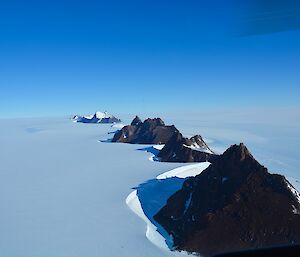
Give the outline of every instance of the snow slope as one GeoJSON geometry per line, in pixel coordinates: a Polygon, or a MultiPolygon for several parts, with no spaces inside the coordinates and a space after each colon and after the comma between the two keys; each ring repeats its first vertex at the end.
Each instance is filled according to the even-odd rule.
{"type": "Polygon", "coordinates": [[[137,151],[135,145],[123,144],[99,143],[98,139],[107,139],[107,132],[111,129],[110,125],[96,126],[88,124],[74,123],[65,118],[47,119],[0,120],[0,156],[1,160],[0,177],[0,256],[19,257],[116,257],[122,256],[129,257],[175,256],[173,252],[163,251],[149,242],[145,236],[145,223],[133,214],[126,204],[125,199],[136,185],[165,171],[178,166],[173,164],[161,164],[149,161],[145,152],[137,151]]]}
{"type": "MultiPolygon", "coordinates": [[[[185,177],[195,176],[199,174],[211,164],[208,162],[204,162],[185,166],[173,169],[162,174],[153,179],[147,181],[141,184],[127,197],[126,202],[132,211],[143,220],[144,220],[147,225],[146,236],[152,243],[162,249],[167,250],[172,247],[173,241],[163,227],[154,220],[154,215],[166,204],[169,197],[181,188],[185,177]]],[[[187,254],[183,252],[181,253],[177,252],[178,256],[187,255],[187,254]]]]}
{"type": "Polygon", "coordinates": [[[189,146],[190,145],[183,145],[184,147],[189,148],[195,151],[198,151],[206,153],[213,154],[213,152],[205,147],[202,147],[195,143],[194,144],[189,146]]]}
{"type": "Polygon", "coordinates": [[[163,173],[158,176],[157,175],[157,179],[164,179],[173,177],[184,178],[192,176],[195,176],[199,174],[211,164],[208,162],[203,162],[201,163],[191,164],[189,165],[180,167],[163,173]]]}

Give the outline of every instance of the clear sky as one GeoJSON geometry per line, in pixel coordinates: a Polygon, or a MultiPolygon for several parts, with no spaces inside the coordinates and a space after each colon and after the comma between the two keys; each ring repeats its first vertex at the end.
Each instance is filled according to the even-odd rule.
{"type": "MultiPolygon", "coordinates": [[[[97,110],[107,110],[113,112],[170,112],[212,109],[266,107],[271,108],[300,107],[300,30],[293,26],[280,32],[274,30],[244,33],[244,20],[245,9],[227,1],[179,1],[175,0],[129,1],[120,0],[100,1],[61,1],[16,1],[0,1],[0,117],[15,117],[53,115],[93,112],[97,110]]],[[[257,22],[256,28],[263,28],[257,22]]]]}

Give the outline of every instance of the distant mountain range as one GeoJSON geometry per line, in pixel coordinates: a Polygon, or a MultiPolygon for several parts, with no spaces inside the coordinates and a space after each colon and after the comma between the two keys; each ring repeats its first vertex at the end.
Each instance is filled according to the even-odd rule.
{"type": "Polygon", "coordinates": [[[149,118],[142,122],[140,118],[136,116],[131,123],[131,125],[125,126],[120,130],[116,132],[111,142],[118,142],[136,144],[165,144],[165,145],[156,157],[156,159],[165,162],[197,162],[212,161],[216,155],[208,146],[200,135],[193,136],[189,139],[184,137],[174,125],[169,126],[164,123],[162,119],[158,118],[151,119],[149,118]]]}
{"type": "Polygon", "coordinates": [[[89,123],[117,123],[121,121],[121,120],[112,115],[107,112],[97,112],[93,115],[87,115],[81,116],[77,115],[73,116],[72,120],[76,122],[89,123]]]}
{"type": "Polygon", "coordinates": [[[255,248],[300,243],[300,196],[298,192],[287,180],[283,175],[270,174],[267,169],[256,161],[244,144],[230,146],[222,155],[216,157],[208,168],[195,177],[187,178],[181,189],[171,196],[164,207],[154,216],[155,220],[164,227],[174,240],[173,249],[199,253],[202,256],[209,256],[220,253],[255,248]]]}

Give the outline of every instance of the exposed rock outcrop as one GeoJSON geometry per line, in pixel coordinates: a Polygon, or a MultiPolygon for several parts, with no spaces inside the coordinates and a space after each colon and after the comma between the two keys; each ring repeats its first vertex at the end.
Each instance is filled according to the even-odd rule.
{"type": "Polygon", "coordinates": [[[142,123],[142,120],[137,116],[136,116],[131,123],[132,126],[136,126],[142,123]]]}
{"type": "Polygon", "coordinates": [[[165,144],[172,137],[175,132],[178,132],[174,125],[170,126],[165,125],[165,123],[159,118],[150,119],[150,118],[146,119],[143,123],[137,116],[130,125],[124,127],[120,130],[116,132],[111,142],[119,142],[135,144],[165,144]]]}
{"type": "Polygon", "coordinates": [[[160,161],[165,162],[198,162],[213,161],[216,157],[213,151],[212,152],[200,135],[193,136],[189,139],[183,137],[179,131],[174,134],[157,156],[160,161]]]}
{"type": "Polygon", "coordinates": [[[155,220],[161,224],[172,237],[174,242],[174,249],[200,253],[203,256],[210,256],[218,253],[288,244],[300,243],[300,197],[298,192],[282,175],[270,174],[267,169],[258,163],[243,144],[232,146],[216,159],[208,168],[198,175],[185,181],[182,188],[169,198],[166,205],[154,216],[155,220]]]}

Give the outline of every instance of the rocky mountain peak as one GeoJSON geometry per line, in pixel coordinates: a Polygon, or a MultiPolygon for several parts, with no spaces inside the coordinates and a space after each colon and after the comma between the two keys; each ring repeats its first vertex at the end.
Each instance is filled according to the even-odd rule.
{"type": "Polygon", "coordinates": [[[213,161],[217,156],[212,152],[199,134],[190,138],[190,139],[185,137],[177,130],[170,139],[165,145],[158,155],[159,159],[164,162],[198,162],[213,161]]]}
{"type": "Polygon", "coordinates": [[[119,142],[135,144],[164,144],[170,140],[170,139],[177,130],[174,126],[166,126],[162,119],[158,118],[152,118],[154,119],[148,118],[143,123],[137,115],[132,121],[131,125],[126,126],[116,132],[111,142],[119,142]]]}
{"type": "Polygon", "coordinates": [[[270,174],[267,169],[256,161],[245,145],[241,143],[230,147],[221,155],[216,158],[208,168],[195,177],[188,178],[184,183],[182,189],[178,191],[169,198],[166,205],[154,216],[155,220],[169,232],[174,240],[173,248],[190,252],[196,252],[204,256],[209,256],[228,251],[236,251],[248,248],[266,247],[300,242],[300,212],[299,193],[283,176],[276,174],[270,174]]]}
{"type": "Polygon", "coordinates": [[[263,166],[255,159],[246,146],[242,143],[236,144],[229,147],[223,154],[219,156],[203,174],[204,175],[209,172],[210,174],[214,174],[214,176],[221,177],[225,176],[229,178],[234,178],[234,181],[240,181],[246,179],[249,174],[257,174],[260,176],[266,175],[264,174],[267,173],[267,169],[263,166]]]}
{"type": "Polygon", "coordinates": [[[138,125],[142,123],[142,120],[137,116],[135,116],[135,117],[131,123],[132,126],[134,126],[138,125]]]}
{"type": "Polygon", "coordinates": [[[173,143],[177,142],[181,142],[185,141],[183,135],[178,131],[176,131],[172,137],[171,136],[170,142],[174,142],[173,143]]]}
{"type": "Polygon", "coordinates": [[[153,127],[160,126],[165,126],[165,124],[161,118],[152,118],[154,119],[149,118],[145,120],[144,123],[145,125],[150,126],[155,126],[153,127]]]}
{"type": "Polygon", "coordinates": [[[246,146],[242,143],[238,144],[236,144],[231,146],[224,152],[223,157],[225,159],[231,159],[235,161],[243,161],[246,159],[253,159],[254,161],[254,158],[246,146]]]}
{"type": "Polygon", "coordinates": [[[203,139],[200,135],[196,135],[190,138],[191,141],[197,143],[198,144],[204,141],[203,140],[203,139]]]}

